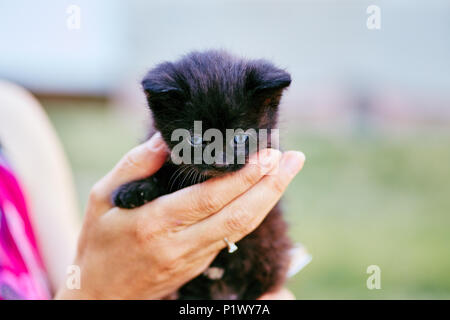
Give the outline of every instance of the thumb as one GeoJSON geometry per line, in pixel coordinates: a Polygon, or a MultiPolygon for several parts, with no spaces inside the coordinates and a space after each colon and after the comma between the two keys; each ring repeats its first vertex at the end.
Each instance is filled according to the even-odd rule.
{"type": "Polygon", "coordinates": [[[134,148],[126,154],[108,174],[95,184],[91,192],[90,202],[94,201],[98,205],[100,204],[112,207],[110,199],[112,192],[121,185],[132,181],[142,179],[152,175],[162,166],[166,159],[168,154],[167,147],[159,132],[157,132],[146,142],[134,148]]]}

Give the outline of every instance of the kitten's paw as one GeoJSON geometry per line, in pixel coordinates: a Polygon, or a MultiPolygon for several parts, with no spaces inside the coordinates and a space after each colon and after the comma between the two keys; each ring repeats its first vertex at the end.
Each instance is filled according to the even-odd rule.
{"type": "Polygon", "coordinates": [[[136,181],[123,185],[116,190],[113,194],[112,200],[115,206],[129,209],[141,206],[150,201],[158,197],[157,189],[153,181],[146,179],[147,180],[136,181]]]}

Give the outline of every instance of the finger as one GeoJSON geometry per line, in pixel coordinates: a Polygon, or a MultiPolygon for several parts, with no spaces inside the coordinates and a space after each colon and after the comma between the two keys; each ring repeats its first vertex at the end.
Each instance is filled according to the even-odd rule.
{"type": "Polygon", "coordinates": [[[280,198],[290,182],[303,166],[305,159],[304,153],[291,151],[283,154],[277,174],[265,176],[254,186],[216,214],[209,217],[181,231],[185,238],[197,243],[192,245],[204,246],[210,242],[213,250],[219,250],[227,246],[223,240],[225,237],[231,241],[236,242],[254,230],[264,219],[280,198]]]}
{"type": "Polygon", "coordinates": [[[170,212],[170,215],[165,215],[161,218],[167,221],[168,225],[181,227],[192,224],[205,218],[214,213],[219,211],[231,201],[249,189],[260,180],[266,174],[277,167],[281,156],[280,151],[273,149],[265,149],[252,156],[247,165],[242,169],[224,177],[219,177],[208,180],[205,182],[183,189],[171,194],[160,197],[148,204],[151,206],[157,206],[159,212],[170,212]]]}
{"type": "Polygon", "coordinates": [[[159,132],[151,137],[148,141],[134,148],[125,155],[109,173],[98,182],[92,189],[90,202],[94,202],[98,205],[103,205],[109,207],[113,206],[110,198],[113,191],[123,184],[150,176],[158,170],[163,164],[168,156],[167,148],[159,132]]]}

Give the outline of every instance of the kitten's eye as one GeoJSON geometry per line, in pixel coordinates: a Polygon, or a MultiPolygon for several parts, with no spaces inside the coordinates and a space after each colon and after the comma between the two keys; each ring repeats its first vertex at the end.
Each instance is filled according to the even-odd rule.
{"type": "Polygon", "coordinates": [[[201,146],[203,143],[202,137],[197,135],[193,135],[195,136],[192,136],[190,140],[190,144],[193,146],[201,146]]]}
{"type": "Polygon", "coordinates": [[[244,144],[248,139],[248,135],[246,134],[236,134],[234,137],[234,143],[237,144],[244,144]]]}

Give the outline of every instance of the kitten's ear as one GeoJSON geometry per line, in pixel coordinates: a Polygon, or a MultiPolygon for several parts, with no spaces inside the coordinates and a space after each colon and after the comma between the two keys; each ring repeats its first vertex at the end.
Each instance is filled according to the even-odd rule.
{"type": "Polygon", "coordinates": [[[291,82],[291,78],[290,74],[283,70],[269,66],[263,66],[265,65],[253,69],[248,73],[246,81],[246,89],[253,93],[261,92],[267,90],[281,90],[287,88],[291,82]]]}
{"type": "Polygon", "coordinates": [[[162,83],[150,77],[145,77],[141,83],[144,90],[146,96],[149,101],[162,100],[170,99],[183,100],[183,92],[181,89],[174,86],[162,83]]]}
{"type": "Polygon", "coordinates": [[[283,70],[276,68],[271,65],[263,64],[253,69],[248,73],[246,81],[246,90],[256,101],[261,102],[263,105],[276,107],[278,105],[282,92],[291,84],[291,78],[290,74],[283,70]]]}

